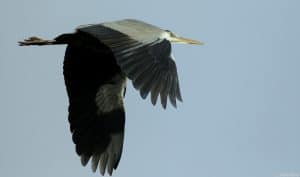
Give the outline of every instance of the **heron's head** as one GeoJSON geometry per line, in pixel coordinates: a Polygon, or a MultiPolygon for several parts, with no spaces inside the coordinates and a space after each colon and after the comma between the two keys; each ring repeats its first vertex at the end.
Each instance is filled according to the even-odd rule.
{"type": "Polygon", "coordinates": [[[195,40],[186,38],[178,36],[178,35],[168,30],[165,30],[165,33],[163,37],[171,42],[178,43],[187,44],[191,44],[202,45],[205,43],[195,40]]]}

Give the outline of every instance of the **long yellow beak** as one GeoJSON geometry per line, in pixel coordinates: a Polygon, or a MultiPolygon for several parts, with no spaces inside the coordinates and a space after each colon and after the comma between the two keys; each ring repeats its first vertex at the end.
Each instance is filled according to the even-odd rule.
{"type": "Polygon", "coordinates": [[[203,42],[191,39],[181,37],[177,36],[176,37],[172,37],[171,42],[179,43],[188,44],[201,45],[205,44],[203,42]]]}

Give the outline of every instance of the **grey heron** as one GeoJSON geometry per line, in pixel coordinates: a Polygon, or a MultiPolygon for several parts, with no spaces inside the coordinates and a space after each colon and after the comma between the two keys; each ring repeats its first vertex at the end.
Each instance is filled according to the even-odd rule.
{"type": "Polygon", "coordinates": [[[132,19],[126,19],[118,21],[79,26],[74,33],[62,34],[52,40],[47,40],[37,37],[31,37],[19,43],[20,46],[67,44],[64,61],[64,75],[67,92],[69,99],[69,114],[68,118],[73,141],[75,144],[77,154],[81,157],[81,163],[85,166],[91,159],[91,165],[94,172],[99,168],[100,173],[104,176],[106,170],[110,176],[115,168],[116,169],[121,158],[124,136],[125,114],[123,102],[126,86],[126,78],[132,80],[133,86],[140,91],[140,95],[144,100],[151,92],[151,103],[155,105],[159,95],[163,108],[166,108],[168,97],[171,104],[176,108],[176,100],[182,101],[177,72],[176,65],[171,54],[171,46],[170,42],[193,44],[203,44],[198,41],[181,37],[168,30],[164,30],[153,25],[140,21],[132,19]]]}

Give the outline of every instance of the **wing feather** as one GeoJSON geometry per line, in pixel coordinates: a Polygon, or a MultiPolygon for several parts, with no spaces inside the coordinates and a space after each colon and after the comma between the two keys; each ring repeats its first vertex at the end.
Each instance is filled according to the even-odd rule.
{"type": "Polygon", "coordinates": [[[156,69],[154,64],[152,62],[147,65],[146,65],[144,70],[142,70],[142,71],[133,81],[135,88],[140,90],[142,88],[153,80],[153,73],[155,70],[156,69]]]}
{"type": "Polygon", "coordinates": [[[140,93],[143,99],[145,99],[149,94],[152,88],[154,87],[158,77],[159,72],[157,68],[154,67],[156,66],[152,66],[152,71],[148,71],[153,73],[152,75],[148,74],[144,77],[147,77],[147,81],[145,78],[145,83],[140,89],[140,93]]]}
{"type": "Polygon", "coordinates": [[[139,41],[121,32],[100,24],[80,28],[77,30],[88,33],[96,38],[111,49],[115,57],[117,62],[121,69],[133,83],[134,87],[140,91],[140,96],[145,99],[151,92],[151,101],[154,106],[156,104],[158,95],[160,95],[162,106],[166,108],[168,96],[172,105],[176,108],[176,100],[182,101],[179,84],[176,65],[171,56],[171,46],[170,42],[164,39],[157,38],[150,41],[149,40],[139,41]]]}
{"type": "Polygon", "coordinates": [[[176,98],[177,83],[176,77],[175,79],[173,76],[171,84],[172,85],[170,89],[170,93],[169,97],[171,104],[175,107],[177,107],[176,98]]]}
{"type": "Polygon", "coordinates": [[[170,75],[166,75],[165,74],[164,79],[165,84],[164,84],[162,89],[160,93],[161,103],[164,109],[166,108],[167,102],[167,98],[170,91],[171,85],[171,77],[170,75]]]}
{"type": "MultiPolygon", "coordinates": [[[[153,88],[151,90],[151,101],[153,105],[155,105],[157,101],[157,99],[163,84],[162,79],[161,77],[158,77],[156,83],[155,81],[155,85],[153,85],[153,88]]],[[[160,73],[160,71],[157,72],[160,73]]],[[[158,76],[160,76],[159,73],[158,76]]]]}

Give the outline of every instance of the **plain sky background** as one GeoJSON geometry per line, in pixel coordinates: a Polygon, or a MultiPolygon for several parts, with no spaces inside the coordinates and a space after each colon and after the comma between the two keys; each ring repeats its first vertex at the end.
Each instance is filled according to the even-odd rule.
{"type": "Polygon", "coordinates": [[[183,36],[205,41],[205,46],[173,45],[173,53],[176,59],[184,102],[176,109],[169,107],[165,112],[160,105],[153,107],[148,99],[142,100],[136,90],[129,83],[126,98],[126,125],[125,142],[122,159],[113,177],[282,177],[293,174],[300,176],[300,20],[300,0],[185,0],[181,1],[169,0],[91,0],[87,1],[61,0],[28,0],[24,1],[10,0],[0,0],[0,169],[0,177],[93,177],[100,176],[99,172],[92,174],[90,166],[82,168],[71,139],[67,117],[68,102],[62,74],[62,66],[65,46],[29,47],[19,47],[16,42],[32,35],[52,38],[61,33],[73,31],[78,25],[129,18],[139,19],[173,31],[183,36]]]}

